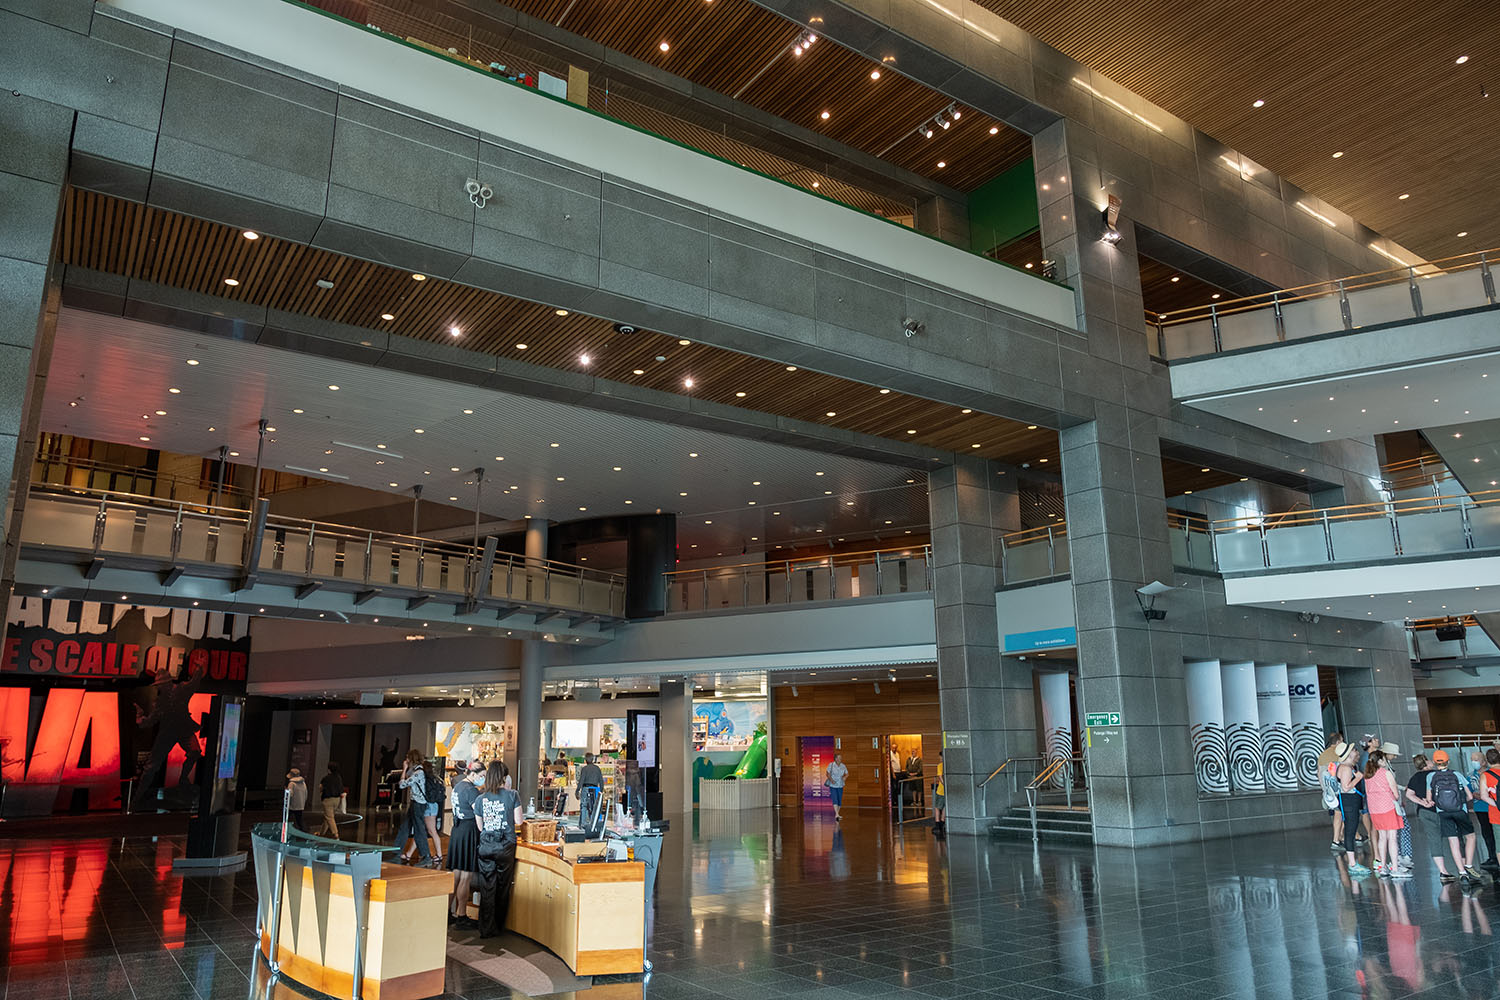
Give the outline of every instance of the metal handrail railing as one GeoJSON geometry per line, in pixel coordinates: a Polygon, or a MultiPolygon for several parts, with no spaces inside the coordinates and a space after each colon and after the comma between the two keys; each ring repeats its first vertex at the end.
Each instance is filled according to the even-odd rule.
{"type": "MultiPolygon", "coordinates": [[[[707,610],[710,606],[710,585],[738,579],[741,585],[738,604],[730,602],[728,606],[746,607],[759,605],[759,601],[752,601],[750,587],[752,579],[764,578],[763,584],[768,586],[771,575],[780,573],[785,590],[785,603],[794,603],[793,577],[797,572],[825,570],[828,575],[828,593],[817,599],[841,600],[855,595],[839,593],[838,570],[873,567],[874,594],[859,593],[860,597],[883,596],[887,591],[885,567],[919,559],[922,563],[922,591],[932,590],[932,546],[925,544],[817,556],[791,557],[772,561],[742,562],[693,569],[665,571],[663,576],[670,593],[674,587],[680,587],[683,607],[677,610],[707,610]],[[701,608],[691,608],[687,589],[696,583],[701,588],[701,608]]],[[[906,577],[892,593],[904,593],[916,590],[906,577]]]]}
{"type": "Polygon", "coordinates": [[[1150,314],[1161,321],[1157,325],[1168,326],[1225,316],[1256,309],[1276,307],[1320,297],[1408,281],[1414,273],[1427,277],[1478,267],[1483,268],[1500,258],[1500,247],[1428,261],[1275,290],[1210,304],[1150,314]]]}
{"type": "Polygon", "coordinates": [[[1266,526],[1295,526],[1318,523],[1326,521],[1429,512],[1472,506],[1477,507],[1500,503],[1500,490],[1488,490],[1466,494],[1451,494],[1432,498],[1420,497],[1343,505],[1325,508],[1308,509],[1305,513],[1296,509],[1278,514],[1216,519],[1212,522],[1214,532],[1221,533],[1230,531],[1253,530],[1266,526]],[[1272,517],[1277,519],[1271,524],[1266,524],[1272,517]]]}
{"type": "MultiPolygon", "coordinates": [[[[147,482],[157,486],[170,488],[172,495],[161,499],[180,499],[175,495],[178,489],[212,495],[217,487],[213,484],[204,484],[200,479],[178,475],[168,472],[86,458],[38,453],[33,459],[33,481],[51,482],[54,473],[82,472],[90,477],[91,485],[85,488],[100,488],[91,484],[95,473],[117,479],[129,479],[132,483],[147,482]]],[[[220,491],[225,495],[249,499],[249,493],[232,483],[226,482],[220,491]]]]}
{"type": "MultiPolygon", "coordinates": [[[[264,529],[273,534],[272,543],[282,546],[284,561],[287,535],[305,537],[306,557],[301,567],[283,565],[283,571],[313,576],[318,542],[329,539],[345,543],[343,559],[349,556],[351,542],[364,561],[362,575],[343,574],[344,578],[371,581],[375,546],[389,547],[393,551],[414,550],[421,556],[431,553],[464,563],[468,589],[475,590],[480,584],[467,576],[483,561],[483,546],[429,539],[395,532],[379,531],[309,519],[267,514],[264,529]]],[[[107,511],[130,510],[173,514],[177,524],[173,538],[173,557],[177,557],[183,516],[211,519],[215,524],[254,526],[253,514],[242,509],[222,507],[188,500],[175,501],[143,495],[54,484],[33,484],[30,489],[32,497],[86,503],[97,510],[92,548],[98,550],[103,544],[107,511]]],[[[552,576],[578,581],[581,604],[584,580],[609,584],[612,603],[616,589],[623,594],[624,578],[617,574],[559,561],[496,553],[492,565],[524,570],[542,570],[544,579],[543,603],[550,603],[552,576]]],[[[418,589],[423,586],[419,562],[418,589]]],[[[247,553],[250,540],[247,534],[245,542],[247,553]]]]}

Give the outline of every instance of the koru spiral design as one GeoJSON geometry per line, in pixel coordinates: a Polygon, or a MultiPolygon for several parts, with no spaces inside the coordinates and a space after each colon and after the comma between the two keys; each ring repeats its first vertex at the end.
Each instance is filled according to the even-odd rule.
{"type": "Polygon", "coordinates": [[[1231,785],[1235,791],[1258,791],[1264,789],[1263,755],[1259,727],[1244,721],[1226,727],[1231,785]]]}
{"type": "Polygon", "coordinates": [[[1284,723],[1272,723],[1261,730],[1263,764],[1267,786],[1278,791],[1296,790],[1297,778],[1293,737],[1290,727],[1284,723]]]}
{"type": "Polygon", "coordinates": [[[1191,733],[1194,750],[1194,764],[1198,785],[1203,792],[1211,794],[1226,794],[1230,791],[1227,769],[1228,754],[1226,736],[1222,727],[1215,723],[1204,723],[1192,727],[1191,733]]]}
{"type": "Polygon", "coordinates": [[[1320,777],[1317,766],[1317,759],[1323,749],[1323,732],[1320,724],[1313,722],[1303,722],[1294,727],[1294,738],[1296,769],[1299,782],[1306,787],[1320,788],[1320,777]]]}

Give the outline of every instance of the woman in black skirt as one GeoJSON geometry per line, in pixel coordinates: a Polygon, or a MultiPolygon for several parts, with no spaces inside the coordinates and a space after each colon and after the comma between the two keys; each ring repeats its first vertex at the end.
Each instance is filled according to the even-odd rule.
{"type": "Polygon", "coordinates": [[[481,937],[492,937],[499,933],[505,921],[513,888],[515,872],[515,851],[518,828],[523,818],[521,805],[517,793],[506,786],[508,771],[503,762],[496,760],[488,764],[483,792],[475,801],[474,812],[479,834],[477,870],[480,886],[479,932],[481,937]]]}
{"type": "Polygon", "coordinates": [[[478,783],[483,780],[483,765],[476,760],[469,763],[465,777],[455,784],[453,799],[454,826],[449,838],[447,866],[455,875],[455,887],[450,906],[449,924],[467,928],[477,928],[477,922],[468,917],[467,908],[473,893],[473,877],[478,868],[477,852],[479,834],[474,818],[474,803],[480,793],[478,783]]]}

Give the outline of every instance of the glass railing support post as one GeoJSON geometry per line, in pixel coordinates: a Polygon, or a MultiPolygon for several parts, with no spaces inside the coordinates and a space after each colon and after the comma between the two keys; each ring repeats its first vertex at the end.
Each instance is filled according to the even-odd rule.
{"type": "Polygon", "coordinates": [[[1459,499],[1459,507],[1464,540],[1464,549],[1471,549],[1475,548],[1469,513],[1469,505],[1468,498],[1464,497],[1459,499]]]}
{"type": "Polygon", "coordinates": [[[93,549],[96,553],[101,549],[104,536],[107,513],[107,498],[101,500],[96,515],[93,536],[93,549]]]}
{"type": "Polygon", "coordinates": [[[175,565],[180,553],[183,524],[183,508],[179,505],[175,513],[171,540],[170,553],[171,564],[175,565]]]}
{"type": "Polygon", "coordinates": [[[880,554],[877,550],[874,556],[875,593],[878,597],[883,594],[882,563],[880,554]]]}
{"type": "Polygon", "coordinates": [[[1416,282],[1415,269],[1410,267],[1408,269],[1408,281],[1414,316],[1419,319],[1424,315],[1420,290],[1416,282]]]}
{"type": "Polygon", "coordinates": [[[1322,513],[1321,521],[1325,538],[1325,546],[1327,557],[1330,562],[1336,561],[1328,513],[1325,509],[1322,513]]]}
{"type": "Polygon", "coordinates": [[[1337,284],[1343,328],[1347,331],[1353,328],[1352,312],[1347,293],[1343,279],[1338,279],[1337,284]]]}
{"type": "Polygon", "coordinates": [[[1497,303],[1496,285],[1492,269],[1485,253],[1481,251],[1480,260],[1481,279],[1487,300],[1492,305],[1497,303]]]}
{"type": "Polygon", "coordinates": [[[1284,342],[1286,338],[1285,322],[1284,317],[1279,299],[1279,294],[1273,292],[1272,302],[1276,335],[1279,342],[1284,342]]]}
{"type": "Polygon", "coordinates": [[[1055,541],[1052,528],[1049,526],[1047,530],[1049,577],[1056,576],[1055,541]]]}
{"type": "Polygon", "coordinates": [[[1223,351],[1221,331],[1219,318],[1216,306],[1210,306],[1210,318],[1213,337],[1214,349],[1216,353],[1223,351]]]}

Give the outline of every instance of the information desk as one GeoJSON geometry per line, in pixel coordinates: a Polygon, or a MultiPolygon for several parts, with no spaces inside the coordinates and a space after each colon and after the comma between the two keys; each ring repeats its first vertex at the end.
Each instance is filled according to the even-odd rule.
{"type": "Polygon", "coordinates": [[[582,854],[595,854],[603,848],[601,843],[565,844],[567,858],[559,856],[559,845],[522,842],[517,843],[515,885],[506,925],[508,929],[534,940],[559,956],[577,976],[642,973],[645,961],[645,865],[640,862],[579,862],[572,859],[582,854]]]}
{"type": "Polygon", "coordinates": [[[281,841],[281,823],[257,824],[251,835],[259,900],[257,917],[260,952],[277,975],[341,1000],[420,1000],[445,992],[448,896],[452,885],[452,873],[382,863],[383,856],[395,848],[335,841],[290,830],[281,841]]]}

